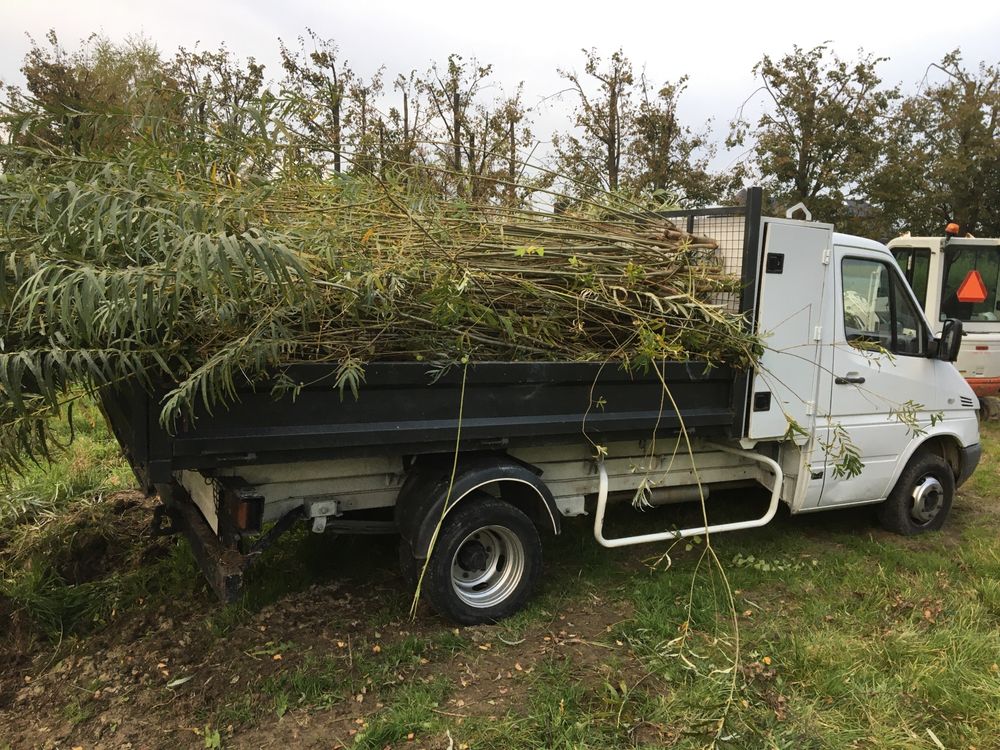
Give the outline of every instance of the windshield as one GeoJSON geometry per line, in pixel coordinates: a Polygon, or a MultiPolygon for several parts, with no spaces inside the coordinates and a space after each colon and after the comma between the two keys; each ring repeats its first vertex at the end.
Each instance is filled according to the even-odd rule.
{"type": "Polygon", "coordinates": [[[965,246],[953,243],[947,246],[944,253],[944,269],[941,298],[940,319],[955,318],[967,322],[984,322],[1000,320],[997,297],[998,281],[1000,274],[1000,249],[996,246],[965,246]],[[982,287],[985,287],[985,298],[980,301],[982,287]],[[973,272],[978,272],[978,279],[973,272]]]}

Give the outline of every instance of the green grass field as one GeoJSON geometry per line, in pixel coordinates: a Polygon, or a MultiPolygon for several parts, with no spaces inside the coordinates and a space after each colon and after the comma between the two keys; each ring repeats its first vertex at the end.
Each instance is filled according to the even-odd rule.
{"type": "MultiPolygon", "coordinates": [[[[38,467],[8,486],[0,503],[0,617],[10,621],[0,693],[0,725],[10,732],[9,747],[98,745],[244,747],[302,747],[604,748],[717,747],[746,748],[1000,748],[1000,463],[1000,426],[985,425],[983,463],[958,497],[945,531],[911,539],[879,530],[868,508],[777,520],[763,529],[715,537],[711,545],[722,566],[712,566],[703,544],[675,546],[666,560],[661,547],[609,551],[596,547],[585,519],[566,524],[565,535],[546,545],[546,574],[531,608],[499,626],[454,629],[423,608],[415,622],[407,618],[409,601],[395,569],[394,541],[340,539],[295,532],[284,539],[252,577],[243,600],[223,608],[211,599],[183,541],[152,541],[139,533],[150,508],[124,492],[131,480],[95,412],[84,409],[68,452],[53,467],[38,467]],[[121,672],[99,664],[133,665],[121,672]]],[[[669,522],[669,509],[621,523],[669,522]]]]}

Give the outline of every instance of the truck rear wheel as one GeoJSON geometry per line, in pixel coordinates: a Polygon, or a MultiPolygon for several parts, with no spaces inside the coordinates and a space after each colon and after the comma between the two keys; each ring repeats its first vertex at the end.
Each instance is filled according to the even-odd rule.
{"type": "Polygon", "coordinates": [[[925,451],[916,454],[907,465],[889,496],[879,508],[879,519],[886,529],[904,535],[913,535],[941,528],[950,510],[955,492],[955,476],[949,464],[941,456],[925,451]]]}
{"type": "Polygon", "coordinates": [[[459,624],[471,625],[498,621],[519,611],[530,597],[541,569],[542,549],[538,531],[530,519],[516,507],[484,493],[478,493],[465,499],[446,516],[433,549],[422,586],[422,591],[439,614],[459,624]]]}

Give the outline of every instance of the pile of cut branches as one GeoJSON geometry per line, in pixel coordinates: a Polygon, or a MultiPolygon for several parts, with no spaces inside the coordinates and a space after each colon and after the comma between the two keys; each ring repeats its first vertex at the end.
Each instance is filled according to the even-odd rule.
{"type": "Polygon", "coordinates": [[[713,240],[685,234],[668,221],[645,212],[594,206],[568,213],[465,203],[427,191],[411,171],[392,178],[362,175],[326,176],[276,168],[265,174],[221,169],[217,160],[181,158],[182,143],[158,141],[147,124],[135,123],[135,138],[113,151],[87,155],[12,139],[0,149],[0,213],[3,223],[0,252],[0,465],[17,465],[18,455],[44,453],[47,440],[45,420],[74,394],[133,378],[172,385],[160,418],[168,426],[200,405],[222,408],[245,382],[279,378],[282,366],[305,361],[338,363],[340,388],[359,392],[366,362],[391,359],[429,362],[429,368],[470,360],[613,360],[634,368],[665,359],[749,366],[760,349],[739,318],[713,302],[720,293],[735,291],[739,282],[725,273],[713,240]]]}

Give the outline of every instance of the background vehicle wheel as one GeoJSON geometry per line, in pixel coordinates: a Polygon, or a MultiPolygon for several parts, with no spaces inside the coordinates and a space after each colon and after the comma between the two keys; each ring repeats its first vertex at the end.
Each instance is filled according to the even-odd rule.
{"type": "Polygon", "coordinates": [[[515,507],[484,493],[478,493],[464,501],[447,514],[433,551],[422,586],[422,592],[437,612],[455,622],[467,625],[498,621],[519,611],[530,597],[541,569],[542,551],[538,530],[527,516],[515,507]]]}
{"type": "Polygon", "coordinates": [[[889,496],[879,508],[879,519],[886,529],[904,535],[913,535],[941,528],[951,508],[955,491],[955,477],[949,464],[940,456],[927,452],[918,452],[907,465],[889,496]]]}
{"type": "Polygon", "coordinates": [[[981,421],[997,421],[1000,417],[1000,398],[987,396],[979,399],[980,407],[978,414],[981,421]]]}

